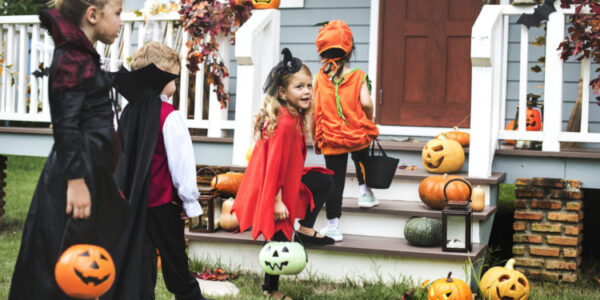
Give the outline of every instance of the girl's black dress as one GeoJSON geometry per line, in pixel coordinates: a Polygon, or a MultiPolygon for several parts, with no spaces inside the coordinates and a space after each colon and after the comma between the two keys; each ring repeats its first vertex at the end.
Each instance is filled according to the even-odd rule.
{"type": "Polygon", "coordinates": [[[62,251],[74,244],[89,243],[99,245],[110,251],[120,239],[122,229],[129,215],[129,207],[116,186],[112,176],[112,167],[115,163],[119,147],[114,133],[112,104],[109,93],[113,81],[110,75],[101,70],[99,56],[91,43],[78,27],[64,18],[56,9],[41,11],[40,18],[42,24],[52,35],[55,45],[54,55],[50,68],[49,97],[54,143],[37,185],[26,220],[20,249],[13,275],[9,299],[19,300],[28,299],[68,299],[57,286],[54,276],[54,267],[62,251]],[[75,220],[66,214],[67,179],[84,178],[91,195],[92,207],[91,217],[86,220],[75,220]]]}

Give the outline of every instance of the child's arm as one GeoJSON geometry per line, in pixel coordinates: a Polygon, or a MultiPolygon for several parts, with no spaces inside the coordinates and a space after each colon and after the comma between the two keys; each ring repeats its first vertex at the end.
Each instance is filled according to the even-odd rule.
{"type": "Polygon", "coordinates": [[[280,221],[288,218],[289,216],[289,212],[282,199],[282,191],[281,188],[275,197],[274,208],[274,217],[275,221],[280,221]]]}
{"type": "Polygon", "coordinates": [[[369,87],[366,79],[363,83],[361,87],[360,96],[360,101],[362,108],[366,115],[368,119],[372,120],[373,118],[373,104],[370,95],[369,87]]]}
{"type": "Polygon", "coordinates": [[[321,151],[317,143],[314,138],[315,138],[316,128],[315,112],[314,109],[313,109],[309,117],[309,127],[311,134],[311,138],[313,143],[313,147],[315,154],[321,154],[321,151]]]}
{"type": "Polygon", "coordinates": [[[197,199],[199,195],[196,181],[195,164],[195,158],[190,135],[187,127],[182,117],[178,111],[173,111],[166,119],[163,128],[163,134],[169,170],[173,184],[176,189],[179,196],[183,203],[183,207],[185,212],[188,217],[194,217],[202,214],[202,209],[197,199]]]}

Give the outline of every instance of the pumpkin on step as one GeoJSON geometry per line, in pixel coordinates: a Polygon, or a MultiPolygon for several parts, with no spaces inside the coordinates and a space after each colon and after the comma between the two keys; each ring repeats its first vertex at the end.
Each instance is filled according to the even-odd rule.
{"type": "Polygon", "coordinates": [[[524,274],[514,269],[515,260],[511,258],[506,264],[505,267],[494,267],[488,270],[482,277],[480,282],[481,292],[485,299],[496,300],[510,299],[519,300],[527,300],[530,292],[530,286],[528,281],[524,274]]]}
{"type": "Polygon", "coordinates": [[[471,203],[470,204],[473,210],[474,211],[478,212],[482,211],[485,207],[485,191],[478,185],[477,187],[473,188],[471,199],[471,203]]]}
{"type": "Polygon", "coordinates": [[[239,228],[239,224],[237,218],[231,213],[231,209],[234,203],[234,198],[230,198],[222,202],[221,213],[219,219],[219,224],[222,229],[229,231],[233,231],[239,228]]]}
{"type": "Polygon", "coordinates": [[[427,295],[427,300],[472,300],[472,293],[469,287],[463,280],[451,277],[452,272],[449,272],[447,278],[442,278],[435,281],[431,284],[428,290],[427,295]]]}
{"type": "Polygon", "coordinates": [[[450,131],[441,134],[435,137],[438,139],[442,136],[450,140],[454,140],[456,141],[464,147],[468,147],[470,143],[470,135],[469,133],[460,131],[458,127],[454,127],[454,131],[450,131]]]}
{"type": "Polygon", "coordinates": [[[414,217],[407,222],[404,229],[404,238],[411,244],[417,246],[427,247],[440,245],[442,240],[442,223],[439,219],[423,217],[414,217]]]}
{"type": "MultiPolygon", "coordinates": [[[[422,202],[432,209],[443,209],[446,204],[444,194],[444,187],[446,183],[452,179],[456,178],[465,179],[459,176],[444,174],[445,175],[430,176],[424,179],[419,186],[419,196],[422,202]]],[[[456,181],[449,184],[446,190],[447,195],[449,200],[460,201],[468,201],[470,192],[469,187],[462,182],[456,181]]]]}
{"type": "Polygon", "coordinates": [[[259,9],[277,9],[280,5],[280,0],[252,0],[252,5],[253,3],[254,8],[259,9]]]}
{"type": "Polygon", "coordinates": [[[444,138],[440,136],[440,139],[435,139],[429,140],[422,150],[422,162],[426,170],[432,173],[451,173],[459,171],[464,164],[465,158],[463,147],[456,141],[444,138]]]}
{"type": "Polygon", "coordinates": [[[215,188],[222,196],[235,196],[240,185],[244,173],[234,172],[227,172],[229,173],[219,174],[212,179],[211,184],[211,188],[215,188]]]}

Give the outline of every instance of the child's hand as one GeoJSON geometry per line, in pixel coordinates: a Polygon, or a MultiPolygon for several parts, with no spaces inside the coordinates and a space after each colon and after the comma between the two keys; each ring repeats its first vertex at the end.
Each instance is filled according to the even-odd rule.
{"type": "Polygon", "coordinates": [[[184,209],[183,208],[180,214],[181,221],[182,220],[186,220],[190,219],[187,215],[184,209]]]}
{"type": "Polygon", "coordinates": [[[320,147],[315,143],[313,143],[313,146],[315,154],[320,155],[322,153],[320,147]]]}
{"type": "Polygon", "coordinates": [[[75,179],[68,180],[67,189],[66,214],[72,214],[74,219],[86,219],[90,216],[91,212],[91,198],[89,190],[83,178],[75,179]]]}
{"type": "Polygon", "coordinates": [[[277,201],[276,199],[274,206],[274,217],[275,221],[280,221],[288,218],[289,214],[289,212],[287,208],[283,202],[281,201],[277,201]]]}

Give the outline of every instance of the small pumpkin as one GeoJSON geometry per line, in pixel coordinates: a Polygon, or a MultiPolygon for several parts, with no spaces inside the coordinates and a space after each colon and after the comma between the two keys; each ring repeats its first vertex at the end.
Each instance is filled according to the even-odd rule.
{"type": "Polygon", "coordinates": [[[504,267],[494,267],[488,270],[482,277],[480,282],[481,292],[485,299],[496,300],[512,299],[515,300],[527,300],[530,292],[530,286],[528,281],[524,274],[514,269],[515,260],[510,258],[504,267]]]}
{"type": "Polygon", "coordinates": [[[435,281],[431,284],[428,290],[427,295],[427,300],[472,300],[472,293],[469,287],[463,280],[451,277],[452,272],[449,272],[447,278],[442,278],[435,281]]]}
{"type": "Polygon", "coordinates": [[[307,261],[306,253],[304,247],[298,242],[272,242],[265,243],[259,254],[259,262],[266,273],[272,275],[295,275],[300,273],[305,268],[307,261]]]}
{"type": "Polygon", "coordinates": [[[222,202],[221,213],[219,219],[219,224],[222,229],[229,231],[233,231],[239,228],[239,224],[237,218],[231,213],[231,209],[234,203],[234,198],[230,198],[222,202]]]}
{"type": "Polygon", "coordinates": [[[537,110],[532,108],[528,108],[526,112],[526,130],[529,131],[540,131],[542,128],[542,122],[541,115],[540,111],[537,110]]]}
{"type": "Polygon", "coordinates": [[[211,180],[211,188],[215,188],[222,196],[235,196],[240,185],[244,173],[234,172],[227,172],[229,173],[219,174],[211,180]]]}
{"type": "Polygon", "coordinates": [[[405,224],[404,231],[404,237],[409,243],[416,246],[427,247],[440,245],[442,241],[442,223],[439,219],[423,217],[413,217],[405,224]]]}
{"type": "MultiPolygon", "coordinates": [[[[444,193],[444,187],[447,182],[456,178],[465,179],[459,176],[445,174],[443,175],[429,176],[422,181],[419,186],[419,196],[422,202],[432,209],[443,209],[446,205],[444,193]]],[[[470,188],[462,182],[455,181],[450,183],[446,189],[446,192],[449,200],[460,201],[469,201],[470,188]]]]}
{"type": "MultiPolygon", "coordinates": [[[[518,130],[518,126],[519,125],[515,126],[515,122],[516,121],[512,120],[506,125],[505,130],[518,130]]],[[[516,143],[516,141],[514,140],[508,139],[510,140],[505,140],[505,143],[509,145],[515,145],[516,143]]]]}
{"type": "Polygon", "coordinates": [[[78,244],[72,246],[65,250],[59,259],[55,267],[55,278],[58,285],[64,293],[71,297],[88,299],[93,298],[97,298],[104,294],[113,284],[115,277],[115,268],[112,258],[104,248],[98,246],[86,244],[78,244]]]}
{"type": "Polygon", "coordinates": [[[427,171],[433,173],[451,173],[459,171],[464,164],[465,156],[463,148],[457,141],[446,139],[435,139],[429,140],[422,150],[422,163],[427,171]]]}
{"type": "Polygon", "coordinates": [[[458,127],[454,127],[454,131],[451,131],[443,133],[435,137],[438,139],[442,136],[450,140],[454,140],[456,141],[464,147],[468,147],[470,144],[470,135],[469,133],[460,131],[458,127]]]}
{"type": "Polygon", "coordinates": [[[470,204],[473,210],[477,212],[482,211],[485,207],[485,191],[478,185],[477,187],[473,188],[471,199],[471,203],[470,204]]]}
{"type": "Polygon", "coordinates": [[[253,3],[254,8],[259,9],[277,9],[280,5],[280,0],[252,0],[252,5],[253,3]]]}

